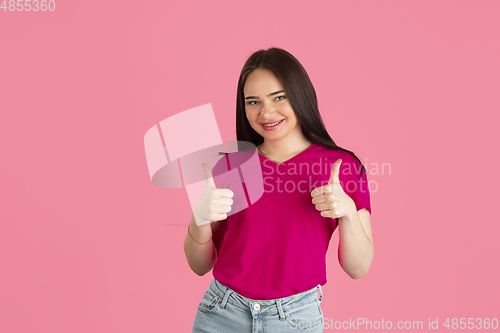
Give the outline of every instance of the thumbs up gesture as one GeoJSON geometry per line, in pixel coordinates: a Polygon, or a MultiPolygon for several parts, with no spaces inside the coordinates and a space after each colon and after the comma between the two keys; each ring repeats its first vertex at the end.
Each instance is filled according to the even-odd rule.
{"type": "Polygon", "coordinates": [[[204,163],[202,166],[204,170],[206,182],[202,197],[197,203],[193,209],[193,213],[197,226],[215,221],[223,220],[227,218],[227,214],[231,209],[233,202],[232,198],[235,194],[229,189],[217,189],[213,179],[212,171],[208,165],[204,163]]]}
{"type": "Polygon", "coordinates": [[[330,178],[328,184],[314,189],[311,193],[312,198],[312,202],[315,206],[316,210],[320,211],[322,217],[339,218],[348,214],[351,210],[354,202],[344,191],[340,183],[339,178],[340,166],[343,160],[339,159],[333,164],[330,178]]]}

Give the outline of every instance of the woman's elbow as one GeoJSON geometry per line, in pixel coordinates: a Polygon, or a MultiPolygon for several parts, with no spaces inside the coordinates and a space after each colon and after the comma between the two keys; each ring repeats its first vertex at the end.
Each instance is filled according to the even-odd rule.
{"type": "Polygon", "coordinates": [[[206,275],[208,272],[209,271],[199,271],[192,269],[195,274],[201,277],[202,276],[206,275]]]}
{"type": "Polygon", "coordinates": [[[366,266],[368,267],[358,267],[356,268],[352,267],[346,268],[348,267],[342,267],[346,273],[347,274],[353,279],[359,279],[367,274],[369,270],[370,266],[366,266]]]}
{"type": "Polygon", "coordinates": [[[349,274],[348,272],[348,275],[353,279],[359,279],[368,273],[366,272],[362,273],[353,273],[349,274]]]}

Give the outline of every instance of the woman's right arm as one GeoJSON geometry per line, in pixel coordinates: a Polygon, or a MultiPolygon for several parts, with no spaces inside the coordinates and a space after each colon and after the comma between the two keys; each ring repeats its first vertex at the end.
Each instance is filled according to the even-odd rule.
{"type": "Polygon", "coordinates": [[[184,250],[189,266],[197,275],[202,276],[212,269],[217,258],[217,250],[214,241],[220,246],[222,240],[225,236],[226,224],[221,222],[227,221],[227,214],[231,210],[231,206],[233,202],[232,198],[234,194],[230,189],[217,189],[214,182],[212,172],[208,165],[204,163],[203,167],[206,179],[205,189],[200,200],[193,209],[193,213],[184,242],[184,250]]]}

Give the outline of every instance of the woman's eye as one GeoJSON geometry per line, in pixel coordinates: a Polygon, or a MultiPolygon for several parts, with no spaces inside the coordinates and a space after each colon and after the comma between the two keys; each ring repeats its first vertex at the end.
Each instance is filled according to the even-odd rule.
{"type": "Polygon", "coordinates": [[[276,97],[276,100],[282,100],[286,98],[284,95],[283,95],[276,97]]]}
{"type": "Polygon", "coordinates": [[[255,105],[259,102],[255,101],[248,101],[247,104],[250,105],[255,105]]]}

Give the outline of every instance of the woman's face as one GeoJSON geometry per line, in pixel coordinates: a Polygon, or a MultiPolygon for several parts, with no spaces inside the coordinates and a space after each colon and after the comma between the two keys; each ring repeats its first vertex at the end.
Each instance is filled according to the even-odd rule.
{"type": "Polygon", "coordinates": [[[293,140],[296,135],[302,136],[301,127],[290,103],[278,79],[270,70],[258,68],[248,75],[243,89],[245,101],[245,109],[247,118],[252,128],[266,140],[278,140],[289,139],[293,140]]]}

